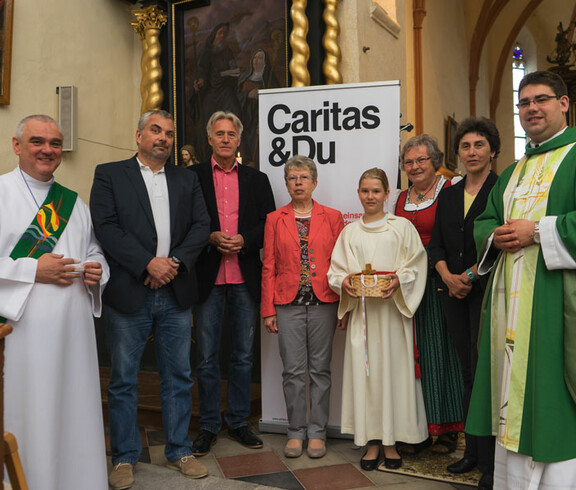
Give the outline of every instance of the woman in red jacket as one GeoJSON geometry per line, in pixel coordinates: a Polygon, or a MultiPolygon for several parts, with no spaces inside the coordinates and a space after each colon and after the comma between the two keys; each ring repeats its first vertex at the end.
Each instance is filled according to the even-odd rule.
{"type": "Polygon", "coordinates": [[[312,194],[317,185],[317,170],[313,161],[306,157],[296,155],[287,161],[284,167],[286,186],[291,198],[291,203],[269,214],[265,225],[261,312],[267,332],[279,334],[279,346],[283,364],[283,387],[289,423],[288,438],[284,451],[285,457],[297,457],[301,455],[304,440],[308,439],[307,453],[310,458],[321,458],[326,452],[326,427],[328,423],[331,379],[330,367],[333,337],[337,323],[337,312],[339,297],[329,288],[326,275],[330,264],[331,253],[337,238],[344,225],[342,214],[338,211],[321,205],[312,199],[312,194]],[[306,376],[308,370],[310,381],[309,419],[307,422],[306,376]]]}

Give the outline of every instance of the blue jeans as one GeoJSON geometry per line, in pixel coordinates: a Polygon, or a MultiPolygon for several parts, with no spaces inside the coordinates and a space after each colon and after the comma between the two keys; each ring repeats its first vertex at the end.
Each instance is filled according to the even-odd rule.
{"type": "Polygon", "coordinates": [[[188,434],[192,409],[191,390],[193,384],[190,365],[191,327],[191,309],[180,307],[170,287],[149,291],[144,304],[137,313],[123,314],[110,307],[105,307],[107,344],[111,357],[111,373],[108,395],[110,422],[110,439],[113,465],[124,462],[134,465],[138,461],[142,446],[137,417],[137,383],[141,360],[149,334],[153,331],[155,348],[161,382],[162,419],[166,437],[165,456],[170,462],[192,454],[192,447],[188,434]]]}
{"type": "Polygon", "coordinates": [[[194,307],[194,323],[197,339],[197,365],[196,374],[199,388],[200,428],[216,434],[220,431],[222,424],[220,413],[221,387],[220,362],[220,349],[223,317],[226,303],[228,306],[231,335],[231,351],[228,372],[228,392],[227,397],[228,407],[224,418],[229,428],[234,429],[247,425],[246,419],[250,412],[250,401],[254,335],[259,318],[257,305],[251,296],[245,284],[233,284],[231,285],[215,285],[205,302],[194,307]]]}

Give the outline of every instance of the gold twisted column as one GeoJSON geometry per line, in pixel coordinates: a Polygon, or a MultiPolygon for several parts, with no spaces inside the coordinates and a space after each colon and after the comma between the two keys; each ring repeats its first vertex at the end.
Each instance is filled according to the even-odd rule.
{"type": "Polygon", "coordinates": [[[323,45],[325,52],[325,59],[323,65],[323,71],[327,84],[341,84],[343,80],[339,68],[339,64],[341,60],[341,53],[338,41],[340,29],[337,16],[339,0],[324,0],[325,6],[323,14],[323,19],[326,26],[326,30],[323,39],[323,45]]]}
{"type": "Polygon", "coordinates": [[[310,76],[307,65],[310,55],[310,49],[307,43],[306,38],[308,31],[308,20],[305,11],[308,0],[293,0],[290,11],[293,27],[290,37],[290,45],[292,49],[292,57],[289,64],[289,68],[292,79],[292,87],[310,86],[310,76]]]}
{"type": "Polygon", "coordinates": [[[167,18],[166,13],[155,6],[151,6],[141,10],[131,11],[136,18],[131,24],[140,37],[143,51],[141,61],[141,66],[142,76],[140,88],[142,101],[141,110],[141,115],[151,110],[161,109],[164,96],[161,86],[162,74],[162,68],[160,63],[161,45],[159,41],[159,36],[161,28],[166,24],[167,18]]]}

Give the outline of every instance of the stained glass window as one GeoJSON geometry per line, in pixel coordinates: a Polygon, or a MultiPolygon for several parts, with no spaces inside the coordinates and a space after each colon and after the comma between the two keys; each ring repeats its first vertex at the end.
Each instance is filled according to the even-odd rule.
{"type": "Polygon", "coordinates": [[[520,45],[516,44],[513,50],[512,57],[513,61],[512,66],[513,96],[514,131],[514,151],[515,159],[518,160],[524,155],[527,142],[526,134],[520,123],[519,113],[516,104],[518,101],[518,87],[520,82],[526,73],[526,70],[524,58],[524,53],[520,45]]]}

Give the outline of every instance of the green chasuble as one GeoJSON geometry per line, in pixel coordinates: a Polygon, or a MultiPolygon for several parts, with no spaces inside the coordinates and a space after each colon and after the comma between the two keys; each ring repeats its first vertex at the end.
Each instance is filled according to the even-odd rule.
{"type": "MultiPolygon", "coordinates": [[[[517,289],[521,304],[532,304],[527,316],[521,310],[517,319],[523,318],[516,328],[511,341],[507,326],[491,308],[497,304],[497,312],[503,312],[504,318],[514,314],[507,310],[508,304],[502,299],[508,291],[498,288],[495,272],[502,261],[503,253],[490,252],[495,260],[484,300],[479,358],[466,428],[466,432],[475,435],[497,435],[499,443],[511,451],[530,456],[536,461],[553,462],[576,458],[576,270],[547,270],[539,245],[525,248],[528,257],[533,252],[532,280],[517,289]],[[505,347],[513,351],[512,374],[502,377],[505,347]],[[502,407],[502,378],[510,395],[502,407]],[[516,360],[525,356],[521,369],[517,367],[516,360]],[[506,426],[502,417],[503,413],[507,414],[506,426]],[[500,291],[493,298],[493,291],[500,291]]],[[[536,159],[548,165],[563,157],[555,171],[548,193],[544,216],[557,216],[556,229],[564,245],[576,261],[576,144],[576,128],[568,128],[564,133],[537,148],[527,147],[526,157],[503,172],[490,194],[486,210],[476,219],[474,233],[480,261],[486,252],[487,241],[495,229],[505,223],[507,210],[512,208],[513,218],[519,218],[517,200],[515,214],[510,202],[505,202],[504,195],[509,182],[514,182],[516,166],[530,167],[536,159]]],[[[509,275],[499,285],[510,286],[509,275]]]]}

